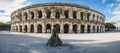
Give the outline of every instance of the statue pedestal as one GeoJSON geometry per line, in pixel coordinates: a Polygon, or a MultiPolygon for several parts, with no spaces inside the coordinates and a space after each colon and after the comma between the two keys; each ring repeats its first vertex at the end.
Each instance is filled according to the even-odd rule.
{"type": "Polygon", "coordinates": [[[62,41],[60,39],[58,35],[54,36],[51,36],[47,43],[47,46],[61,46],[62,45],[62,41]]]}

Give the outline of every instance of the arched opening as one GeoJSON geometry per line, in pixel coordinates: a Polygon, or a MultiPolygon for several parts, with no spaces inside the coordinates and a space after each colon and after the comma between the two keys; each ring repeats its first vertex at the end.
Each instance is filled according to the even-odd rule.
{"type": "Polygon", "coordinates": [[[88,25],[87,28],[87,32],[90,33],[90,27],[92,26],[88,25]]]}
{"type": "Polygon", "coordinates": [[[87,13],[87,20],[90,20],[90,13],[87,13]]]}
{"type": "Polygon", "coordinates": [[[27,25],[25,25],[24,31],[27,32],[27,25]]]}
{"type": "Polygon", "coordinates": [[[81,20],[84,20],[84,13],[82,11],[80,15],[81,16],[81,20]]]}
{"type": "Polygon", "coordinates": [[[61,25],[57,24],[56,25],[58,29],[58,33],[60,33],[60,26],[61,25]]]}
{"type": "Polygon", "coordinates": [[[76,33],[77,33],[77,25],[75,25],[77,24],[73,25],[73,32],[76,33]]]}
{"type": "Polygon", "coordinates": [[[51,13],[48,9],[46,12],[46,17],[49,18],[50,18],[51,14],[51,13]]]}
{"type": "Polygon", "coordinates": [[[76,19],[77,17],[77,12],[75,11],[73,11],[73,19],[76,19]]]}
{"type": "Polygon", "coordinates": [[[60,18],[60,12],[57,11],[55,14],[57,14],[55,16],[56,18],[60,18]]]}
{"type": "Polygon", "coordinates": [[[81,33],[84,33],[84,30],[85,26],[83,25],[81,25],[81,33]]]}
{"type": "Polygon", "coordinates": [[[26,21],[27,19],[27,13],[24,13],[25,19],[26,21]]]}
{"type": "Polygon", "coordinates": [[[42,33],[42,25],[38,24],[37,28],[37,32],[40,33],[42,33]]]}
{"type": "Polygon", "coordinates": [[[22,26],[20,24],[19,28],[20,26],[20,32],[22,32],[22,26]]]}
{"type": "Polygon", "coordinates": [[[40,9],[38,12],[38,18],[42,18],[42,11],[40,9]]]}
{"type": "Polygon", "coordinates": [[[66,19],[67,18],[70,16],[68,15],[69,11],[67,10],[65,10],[64,14],[66,19]]]}
{"type": "Polygon", "coordinates": [[[97,32],[99,32],[99,26],[97,26],[97,32]]]}
{"type": "Polygon", "coordinates": [[[66,24],[64,26],[64,33],[69,33],[69,26],[70,25],[66,24]]]}
{"type": "Polygon", "coordinates": [[[51,33],[51,26],[52,25],[48,24],[46,26],[46,33],[51,33]]]}
{"type": "Polygon", "coordinates": [[[95,26],[93,26],[93,31],[91,32],[95,33],[95,26]]]}
{"type": "Polygon", "coordinates": [[[30,27],[30,32],[33,33],[34,31],[34,27],[33,23],[30,27]]]}
{"type": "Polygon", "coordinates": [[[31,12],[31,19],[34,19],[34,12],[31,12]]]}

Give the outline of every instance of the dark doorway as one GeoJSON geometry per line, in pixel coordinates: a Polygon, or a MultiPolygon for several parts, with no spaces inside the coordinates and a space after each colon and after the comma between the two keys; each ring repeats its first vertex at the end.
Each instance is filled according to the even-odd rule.
{"type": "Polygon", "coordinates": [[[37,28],[37,32],[40,33],[42,33],[42,25],[38,24],[37,28]]]}
{"type": "Polygon", "coordinates": [[[64,33],[69,33],[69,26],[70,25],[66,24],[64,26],[64,33]]]}
{"type": "Polygon", "coordinates": [[[51,33],[51,26],[52,25],[48,24],[46,26],[46,33],[51,33]]]}
{"type": "Polygon", "coordinates": [[[25,32],[27,32],[27,25],[25,25],[25,29],[24,27],[25,32]]]}
{"type": "Polygon", "coordinates": [[[30,28],[30,32],[33,33],[34,31],[34,25],[32,24],[30,28]]]}
{"type": "Polygon", "coordinates": [[[81,33],[84,33],[84,30],[85,26],[83,25],[81,25],[81,33]]]}
{"type": "Polygon", "coordinates": [[[20,32],[22,32],[22,26],[20,24],[19,28],[20,26],[20,32]]]}
{"type": "Polygon", "coordinates": [[[95,26],[93,26],[93,31],[91,32],[95,33],[95,26]]]}
{"type": "Polygon", "coordinates": [[[77,33],[77,25],[73,25],[73,32],[76,33],[77,33]]]}
{"type": "Polygon", "coordinates": [[[88,25],[87,28],[87,32],[90,33],[90,27],[92,26],[88,25]]]}

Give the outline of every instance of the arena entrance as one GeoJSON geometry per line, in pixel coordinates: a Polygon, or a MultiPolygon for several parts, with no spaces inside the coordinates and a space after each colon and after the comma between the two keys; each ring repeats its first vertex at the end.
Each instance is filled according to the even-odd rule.
{"type": "Polygon", "coordinates": [[[19,28],[20,26],[20,32],[22,32],[22,26],[20,24],[19,28]]]}
{"type": "Polygon", "coordinates": [[[97,32],[99,32],[99,26],[97,26],[97,32]]]}
{"type": "Polygon", "coordinates": [[[35,32],[34,31],[34,25],[31,25],[30,30],[31,33],[35,32]]]}
{"type": "Polygon", "coordinates": [[[64,26],[64,33],[69,33],[69,26],[70,25],[66,24],[64,26]]]}
{"type": "Polygon", "coordinates": [[[91,32],[95,33],[95,26],[93,26],[93,31],[91,32]]]}
{"type": "Polygon", "coordinates": [[[76,33],[77,33],[77,25],[73,25],[73,32],[76,33]]]}
{"type": "Polygon", "coordinates": [[[24,31],[27,32],[27,25],[25,25],[24,31]]]}
{"type": "Polygon", "coordinates": [[[90,33],[90,27],[92,26],[88,25],[87,28],[87,32],[90,33]]]}
{"type": "Polygon", "coordinates": [[[60,33],[60,26],[61,25],[57,24],[56,25],[58,29],[58,33],[60,33]]]}
{"type": "Polygon", "coordinates": [[[84,33],[84,30],[85,26],[83,25],[81,25],[81,33],[84,33]]]}
{"type": "Polygon", "coordinates": [[[37,33],[42,33],[42,25],[38,24],[37,29],[37,33]]]}
{"type": "Polygon", "coordinates": [[[51,33],[51,26],[52,25],[48,24],[46,26],[46,33],[51,33]]]}

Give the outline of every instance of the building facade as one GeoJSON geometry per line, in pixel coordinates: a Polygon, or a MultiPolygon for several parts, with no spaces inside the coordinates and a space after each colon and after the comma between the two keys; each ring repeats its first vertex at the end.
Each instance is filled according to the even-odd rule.
{"type": "Polygon", "coordinates": [[[17,10],[11,14],[11,31],[14,32],[18,32],[35,33],[50,33],[52,28],[53,28],[53,25],[57,25],[58,27],[59,33],[90,33],[101,32],[105,32],[105,24],[104,26],[105,20],[105,16],[101,13],[91,9],[88,7],[75,4],[61,3],[45,3],[43,4],[38,4],[30,6],[25,7],[17,10]]]}

